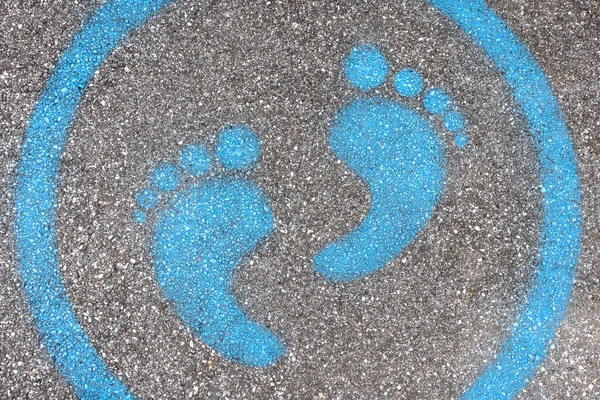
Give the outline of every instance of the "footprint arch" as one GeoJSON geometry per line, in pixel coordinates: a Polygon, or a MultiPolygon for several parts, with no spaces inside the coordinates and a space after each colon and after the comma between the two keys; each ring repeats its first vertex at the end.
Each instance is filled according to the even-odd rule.
{"type": "MultiPolygon", "coordinates": [[[[364,277],[385,266],[395,258],[410,244],[431,218],[444,190],[446,177],[446,153],[443,138],[427,117],[413,107],[397,100],[374,96],[361,96],[341,110],[335,118],[330,132],[329,141],[332,151],[368,185],[372,199],[369,211],[363,221],[352,231],[334,242],[318,253],[314,260],[315,270],[334,282],[346,282],[364,277]]],[[[464,133],[465,121],[449,94],[441,88],[431,88],[423,93],[424,80],[418,71],[407,68],[395,74],[394,85],[398,94],[407,99],[415,98],[421,95],[424,109],[431,114],[441,116],[446,130],[455,134],[454,143],[459,147],[467,146],[468,140],[464,133]]],[[[347,58],[345,69],[347,79],[354,87],[364,92],[368,92],[384,83],[389,72],[389,66],[383,54],[372,44],[354,48],[347,58]]]]}
{"type": "Polygon", "coordinates": [[[158,206],[160,197],[166,197],[165,204],[157,213],[153,233],[152,248],[157,277],[164,292],[186,324],[209,346],[231,360],[248,366],[265,367],[274,363],[285,354],[285,347],[277,335],[247,316],[231,292],[232,274],[239,264],[269,237],[274,228],[274,218],[269,201],[258,186],[242,174],[256,164],[260,155],[260,141],[251,129],[243,126],[235,126],[222,131],[213,156],[204,145],[189,145],[181,151],[179,165],[169,163],[157,165],[151,177],[153,187],[141,189],[137,196],[138,209],[135,215],[137,222],[146,223],[146,214],[158,206]],[[184,177],[195,182],[185,187],[182,182],[184,177]]]}

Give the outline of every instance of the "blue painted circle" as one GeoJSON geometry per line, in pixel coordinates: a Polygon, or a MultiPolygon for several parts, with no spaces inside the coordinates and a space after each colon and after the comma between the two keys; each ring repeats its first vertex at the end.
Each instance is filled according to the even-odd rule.
{"type": "Polygon", "coordinates": [[[420,73],[415,70],[410,68],[406,68],[398,72],[395,77],[395,87],[398,93],[403,96],[411,98],[417,95],[422,91],[424,82],[422,77],[420,73]]]}
{"type": "Polygon", "coordinates": [[[537,273],[513,330],[495,359],[464,395],[463,399],[513,399],[533,378],[536,371],[544,359],[550,342],[554,336],[567,308],[580,252],[582,224],[580,201],[581,194],[575,153],[571,137],[560,107],[547,78],[527,48],[496,13],[482,0],[427,0],[446,15],[467,33],[495,64],[501,74],[506,80],[516,101],[520,105],[536,144],[541,167],[543,218],[537,273]]]}
{"type": "Polygon", "coordinates": [[[364,91],[370,90],[382,84],[386,79],[389,69],[388,63],[381,51],[371,44],[355,47],[348,56],[345,65],[345,73],[349,81],[357,88],[364,91]]]}
{"type": "MultiPolygon", "coordinates": [[[[129,390],[107,367],[83,330],[69,300],[60,270],[56,233],[56,194],[60,159],[68,132],[85,89],[102,63],[123,38],[166,5],[170,0],[110,0],[100,7],[77,34],[54,70],[37,105],[27,130],[17,174],[15,205],[15,227],[20,274],[40,336],[59,369],[81,398],[134,398],[129,390]]],[[[531,379],[545,357],[548,346],[562,319],[569,300],[580,251],[582,223],[580,204],[580,187],[573,144],[563,115],[546,77],[527,48],[496,13],[482,0],[427,0],[460,26],[488,55],[505,77],[517,102],[521,107],[530,129],[536,140],[541,166],[541,180],[543,188],[543,231],[537,275],[520,316],[502,350],[488,368],[464,395],[464,399],[513,399],[531,379]]],[[[352,62],[346,72],[351,81],[367,90],[382,83],[381,75],[387,75],[387,62],[377,62],[375,71],[367,81],[352,78],[358,65],[352,62]]]]}
{"type": "Polygon", "coordinates": [[[454,139],[455,144],[460,148],[463,148],[467,146],[468,142],[468,137],[464,133],[460,133],[456,135],[454,139]]]}
{"type": "Polygon", "coordinates": [[[259,139],[255,133],[249,128],[244,126],[234,126],[223,130],[216,146],[216,153],[219,159],[227,169],[240,171],[247,170],[256,164],[259,159],[261,151],[261,144],[259,139]]]}
{"type": "Polygon", "coordinates": [[[156,186],[160,190],[164,192],[170,192],[174,190],[178,187],[180,182],[179,173],[177,169],[173,164],[169,163],[165,163],[157,166],[153,172],[152,177],[152,181],[156,186]]]}
{"type": "Polygon", "coordinates": [[[444,90],[439,88],[432,88],[425,92],[423,100],[424,107],[430,112],[434,114],[442,114],[448,111],[450,107],[452,100],[450,94],[444,90]]]}
{"type": "Polygon", "coordinates": [[[201,176],[205,174],[209,171],[211,164],[211,156],[209,151],[206,146],[193,144],[183,148],[180,154],[180,163],[181,165],[187,173],[193,176],[201,176]]]}
{"type": "Polygon", "coordinates": [[[96,11],[77,34],[59,61],[38,102],[26,132],[21,159],[18,167],[15,202],[15,229],[20,273],[33,315],[43,343],[60,371],[80,398],[88,399],[107,398],[130,399],[134,397],[126,386],[109,370],[80,324],[68,296],[60,270],[56,233],[56,194],[60,159],[68,132],[85,89],[102,63],[123,38],[166,5],[168,0],[109,0],[96,11]]]}
{"type": "Polygon", "coordinates": [[[147,188],[142,190],[136,195],[136,199],[139,206],[144,210],[148,210],[156,205],[157,201],[158,201],[159,197],[157,192],[151,189],[147,188]]]}
{"type": "Polygon", "coordinates": [[[447,113],[444,117],[444,124],[447,129],[451,132],[456,133],[462,131],[465,125],[465,119],[461,113],[454,111],[452,111],[447,113]]]}
{"type": "Polygon", "coordinates": [[[147,220],[147,216],[145,212],[140,210],[136,210],[134,213],[134,218],[136,222],[142,224],[146,222],[147,220]]]}

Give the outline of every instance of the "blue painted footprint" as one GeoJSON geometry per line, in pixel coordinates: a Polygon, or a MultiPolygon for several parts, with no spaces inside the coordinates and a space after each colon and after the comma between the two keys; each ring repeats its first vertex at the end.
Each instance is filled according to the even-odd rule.
{"type": "Polygon", "coordinates": [[[274,228],[274,217],[268,200],[258,186],[241,176],[258,162],[262,144],[251,129],[240,125],[223,130],[216,145],[215,153],[223,168],[213,168],[213,158],[207,146],[194,144],[185,147],[181,152],[178,166],[172,163],[159,164],[150,176],[154,187],[140,190],[136,197],[140,209],[135,212],[135,219],[142,224],[147,220],[146,212],[157,208],[160,196],[167,197],[165,206],[158,213],[153,233],[153,253],[157,276],[165,294],[173,303],[179,315],[206,344],[231,360],[250,366],[263,367],[273,364],[285,354],[285,348],[277,336],[245,315],[231,292],[232,273],[242,260],[264,242],[274,228]],[[181,172],[187,174],[192,183],[184,185],[181,178],[181,172]]]}
{"type": "MultiPolygon", "coordinates": [[[[350,281],[366,276],[383,267],[399,255],[429,221],[444,189],[446,172],[445,149],[440,136],[425,117],[415,110],[398,101],[377,97],[360,97],[339,112],[331,129],[329,141],[334,153],[368,184],[372,200],[370,209],[366,217],[359,226],[318,253],[314,260],[315,270],[334,282],[350,281]]],[[[374,45],[365,45],[354,48],[346,59],[345,74],[350,83],[361,91],[366,92],[379,86],[386,80],[390,68],[383,54],[374,45]]],[[[447,92],[440,88],[430,88],[422,94],[423,107],[430,113],[442,116],[445,128],[454,134],[454,142],[459,148],[468,145],[468,139],[464,132],[465,120],[447,92]]],[[[411,69],[402,69],[395,76],[394,84],[398,94],[409,99],[419,96],[423,92],[424,80],[418,71],[411,69]]]]}

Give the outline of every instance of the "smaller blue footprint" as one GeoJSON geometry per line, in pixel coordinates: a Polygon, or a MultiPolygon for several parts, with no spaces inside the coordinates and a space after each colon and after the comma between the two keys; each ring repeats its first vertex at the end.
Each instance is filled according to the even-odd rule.
{"type": "Polygon", "coordinates": [[[181,151],[178,165],[171,163],[160,164],[154,170],[151,177],[153,187],[144,188],[137,193],[136,199],[140,209],[134,213],[138,223],[146,223],[148,212],[157,208],[160,198],[165,197],[165,206],[158,211],[153,236],[153,253],[157,277],[166,296],[174,305],[179,315],[198,336],[209,346],[231,360],[250,366],[263,367],[273,364],[285,354],[285,347],[275,334],[248,317],[239,306],[231,291],[232,274],[236,267],[264,241],[274,229],[274,219],[270,203],[257,185],[242,176],[258,162],[261,150],[260,140],[252,130],[242,125],[224,129],[217,141],[215,152],[220,165],[216,169],[212,154],[206,146],[198,144],[189,145],[181,151]]]}
{"type": "MultiPolygon", "coordinates": [[[[333,152],[367,183],[371,192],[371,205],[368,214],[359,226],[318,253],[314,260],[315,270],[334,282],[347,282],[366,276],[390,263],[410,244],[430,219],[444,189],[446,173],[445,149],[441,137],[426,117],[416,110],[398,101],[379,97],[360,97],[341,110],[337,116],[331,129],[329,141],[333,152]]],[[[468,144],[468,139],[464,132],[466,122],[449,94],[441,88],[431,88],[423,93],[424,81],[420,73],[413,69],[401,69],[395,76],[394,85],[397,93],[408,100],[421,95],[424,109],[434,115],[440,116],[446,129],[454,135],[454,143],[461,148],[468,144]]],[[[346,59],[345,74],[350,83],[359,90],[366,92],[378,87],[386,81],[389,71],[389,65],[383,54],[374,45],[365,45],[354,48],[346,59]]]]}

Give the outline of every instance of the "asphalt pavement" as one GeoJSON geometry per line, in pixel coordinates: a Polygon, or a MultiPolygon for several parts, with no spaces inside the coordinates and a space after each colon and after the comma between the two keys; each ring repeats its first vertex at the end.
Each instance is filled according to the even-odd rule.
{"type": "MultiPolygon", "coordinates": [[[[459,399],[494,361],[513,331],[537,277],[545,234],[546,165],[535,136],[506,76],[487,53],[449,17],[425,1],[183,1],[168,5],[122,41],[97,70],[79,105],[61,156],[56,205],[56,249],[64,284],[78,320],[103,362],[119,381],[140,399],[459,399]],[[278,336],[286,350],[266,368],[248,365],[194,330],[155,267],[156,215],[169,207],[166,194],[140,218],[139,191],[151,185],[156,165],[177,164],[182,150],[194,143],[214,150],[225,167],[227,154],[218,151],[224,127],[249,126],[263,144],[256,165],[238,176],[261,189],[274,215],[273,232],[234,269],[231,293],[246,316],[278,336]],[[369,213],[376,191],[345,162],[329,139],[333,128],[361,95],[391,100],[419,113],[435,131],[445,155],[444,186],[424,224],[385,266],[363,277],[335,282],[315,270],[314,258],[323,248],[352,231],[369,213]],[[421,95],[401,97],[393,75],[406,67],[422,75],[425,89],[444,88],[465,120],[465,146],[421,95]],[[373,46],[387,61],[389,72],[378,86],[365,94],[348,71],[347,56],[358,46],[373,46]]],[[[600,399],[600,82],[600,4],[595,0],[540,1],[494,0],[488,2],[533,54],[555,93],[572,138],[581,193],[581,245],[570,302],[548,352],[517,399],[600,399]]],[[[74,36],[103,2],[8,1],[0,3],[0,396],[7,399],[77,399],[77,390],[53,361],[26,295],[27,278],[20,273],[16,199],[18,170],[28,123],[54,69],[74,36]]]]}

